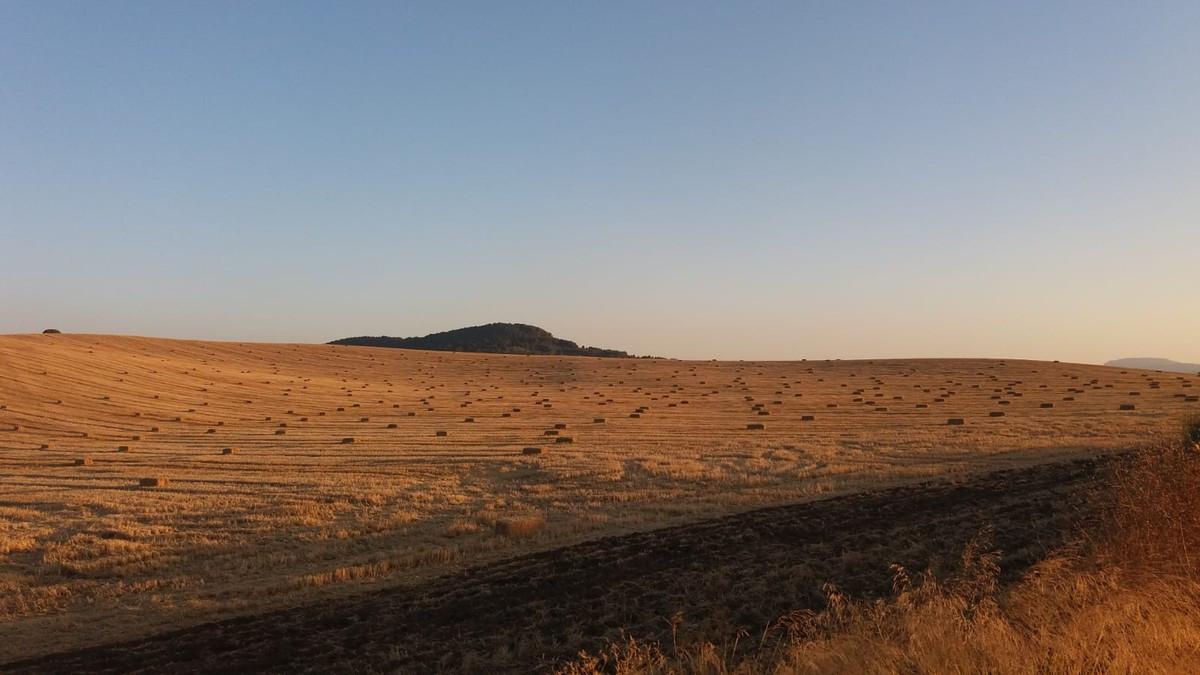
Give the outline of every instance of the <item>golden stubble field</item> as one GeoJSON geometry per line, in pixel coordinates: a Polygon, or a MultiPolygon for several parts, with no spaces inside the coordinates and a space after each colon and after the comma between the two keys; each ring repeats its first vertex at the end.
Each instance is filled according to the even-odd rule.
{"type": "Polygon", "coordinates": [[[309,602],[382,584],[414,583],[462,567],[600,536],[692,521],[759,506],[1127,447],[1156,432],[1174,430],[1184,412],[1200,412],[1200,376],[1019,360],[902,360],[775,362],[704,362],[463,354],[311,345],[246,344],[85,335],[0,335],[0,661],[133,637],[231,615],[309,602]]]}

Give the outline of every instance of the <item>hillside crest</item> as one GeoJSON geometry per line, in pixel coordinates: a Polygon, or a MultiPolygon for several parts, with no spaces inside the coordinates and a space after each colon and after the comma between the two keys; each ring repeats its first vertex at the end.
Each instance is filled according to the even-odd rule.
{"type": "Polygon", "coordinates": [[[1144,357],[1118,359],[1109,361],[1104,364],[1111,367],[1132,368],[1154,370],[1159,370],[1169,372],[1196,373],[1200,372],[1200,364],[1179,362],[1164,358],[1144,357]]]}
{"type": "Polygon", "coordinates": [[[629,357],[629,353],[619,350],[582,346],[572,341],[556,337],[544,329],[531,325],[516,323],[490,323],[416,337],[365,336],[344,338],[332,341],[328,344],[449,351],[516,354],[615,357],[629,357]]]}

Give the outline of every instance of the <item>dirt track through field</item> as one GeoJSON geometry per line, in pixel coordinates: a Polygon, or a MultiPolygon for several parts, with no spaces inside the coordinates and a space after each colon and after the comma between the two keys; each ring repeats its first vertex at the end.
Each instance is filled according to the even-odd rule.
{"type": "Polygon", "coordinates": [[[642,639],[670,640],[669,618],[679,613],[679,640],[729,638],[742,627],[756,640],[765,624],[790,610],[823,607],[825,581],[855,596],[887,594],[890,586],[889,564],[900,564],[911,570],[949,570],[967,542],[988,527],[1006,576],[1011,579],[1077,532],[1093,505],[1092,489],[1111,460],[1098,457],[752,511],[695,524],[602,539],[465,570],[418,586],[383,590],[319,604],[208,624],[139,641],[60,654],[0,667],[4,672],[248,672],[529,672],[620,637],[620,628],[642,639]]]}

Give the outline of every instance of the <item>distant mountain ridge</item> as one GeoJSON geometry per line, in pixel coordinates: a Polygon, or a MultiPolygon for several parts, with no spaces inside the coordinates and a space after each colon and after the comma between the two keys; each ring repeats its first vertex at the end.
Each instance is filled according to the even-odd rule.
{"type": "Polygon", "coordinates": [[[1200,364],[1179,362],[1164,358],[1142,357],[1111,360],[1105,363],[1106,366],[1155,370],[1160,370],[1170,372],[1200,373],[1200,364]]]}
{"type": "Polygon", "coordinates": [[[628,353],[619,350],[582,346],[572,341],[556,337],[546,330],[531,325],[515,323],[492,323],[430,334],[422,337],[361,336],[334,340],[328,344],[449,351],[541,355],[596,356],[601,357],[631,357],[628,353]]]}

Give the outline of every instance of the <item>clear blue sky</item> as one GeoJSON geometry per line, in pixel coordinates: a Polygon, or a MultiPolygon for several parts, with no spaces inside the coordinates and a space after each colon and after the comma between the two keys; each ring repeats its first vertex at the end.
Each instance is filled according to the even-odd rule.
{"type": "Polygon", "coordinates": [[[411,335],[496,320],[534,323],[583,343],[679,357],[794,358],[972,355],[1098,361],[1121,356],[1155,355],[1200,361],[1200,2],[606,2],[472,3],[70,2],[0,1],[0,332],[62,330],[223,339],[318,341],[359,334],[411,335]]]}

